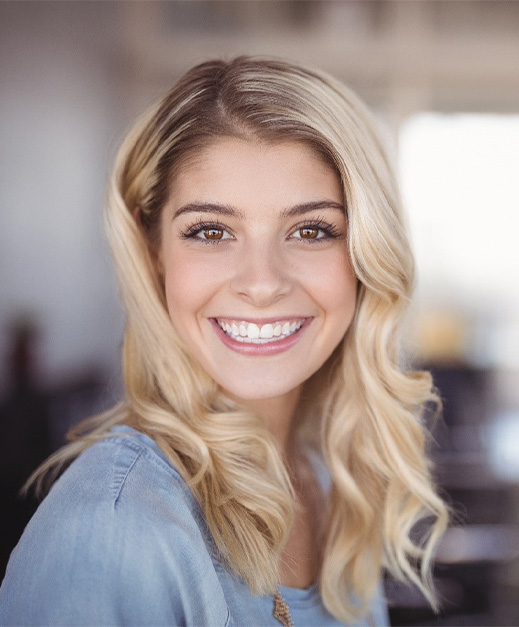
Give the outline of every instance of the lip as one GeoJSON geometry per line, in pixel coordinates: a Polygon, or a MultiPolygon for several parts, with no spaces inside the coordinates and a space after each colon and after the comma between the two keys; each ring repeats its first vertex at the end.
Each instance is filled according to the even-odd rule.
{"type": "Polygon", "coordinates": [[[283,316],[274,317],[266,318],[254,318],[235,316],[216,316],[213,320],[228,321],[242,321],[248,323],[253,323],[258,325],[271,324],[275,322],[282,321],[290,321],[292,320],[311,319],[307,316],[293,315],[287,315],[283,316]]]}
{"type": "MultiPolygon", "coordinates": [[[[313,319],[302,316],[292,318],[265,318],[261,319],[239,318],[231,318],[234,320],[242,320],[246,322],[252,322],[259,325],[266,324],[285,319],[305,319],[298,331],[283,339],[263,344],[246,343],[235,340],[226,334],[221,328],[215,318],[210,318],[209,320],[215,332],[224,345],[235,352],[245,355],[254,356],[267,356],[274,355],[288,350],[298,343],[301,338],[313,319]]],[[[232,319],[222,317],[218,320],[225,320],[232,319]]]]}

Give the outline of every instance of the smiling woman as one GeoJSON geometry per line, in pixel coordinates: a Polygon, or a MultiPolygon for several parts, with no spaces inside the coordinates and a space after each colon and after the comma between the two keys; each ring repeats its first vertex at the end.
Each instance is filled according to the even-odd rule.
{"type": "Polygon", "coordinates": [[[41,487],[69,465],[43,502],[13,554],[0,592],[1,624],[290,625],[388,624],[381,583],[382,569],[416,584],[435,605],[429,574],[432,552],[446,524],[447,513],[431,482],[421,418],[424,403],[435,399],[428,374],[401,369],[397,334],[412,291],[413,266],[394,180],[371,118],[357,98],[329,76],[280,61],[240,58],[230,62],[210,61],[191,69],[138,125],[123,144],[116,163],[107,210],[107,226],[120,276],[127,317],[123,356],[127,399],[71,434],[72,443],[47,461],[31,480],[41,487]],[[45,577],[31,567],[36,559],[45,577]]]}
{"type": "Polygon", "coordinates": [[[288,431],[291,421],[285,406],[285,395],[300,394],[301,385],[320,369],[344,336],[354,314],[357,281],[350,263],[346,241],[347,226],[341,186],[337,173],[307,146],[299,142],[267,143],[251,139],[219,138],[200,151],[194,161],[179,171],[172,181],[171,192],[163,211],[159,255],[167,305],[173,327],[185,343],[185,348],[229,395],[242,405],[248,400],[278,398],[279,410],[271,419],[288,431]]]}

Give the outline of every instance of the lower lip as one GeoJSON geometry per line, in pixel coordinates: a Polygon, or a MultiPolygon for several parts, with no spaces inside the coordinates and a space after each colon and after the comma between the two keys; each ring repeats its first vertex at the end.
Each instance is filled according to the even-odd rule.
{"type": "Polygon", "coordinates": [[[294,346],[299,341],[312,319],[308,318],[304,322],[298,331],[283,339],[261,344],[257,344],[242,342],[235,340],[226,334],[221,328],[215,319],[209,319],[217,335],[225,346],[238,353],[251,356],[268,356],[277,354],[288,350],[294,346]]]}

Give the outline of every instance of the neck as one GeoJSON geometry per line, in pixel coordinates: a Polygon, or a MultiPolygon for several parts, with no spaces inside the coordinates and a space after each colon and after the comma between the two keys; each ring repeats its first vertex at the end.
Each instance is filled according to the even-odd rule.
{"type": "Polygon", "coordinates": [[[240,403],[263,419],[264,423],[276,440],[282,453],[287,459],[291,456],[293,443],[294,420],[300,396],[300,389],[298,388],[278,397],[263,399],[257,399],[242,401],[240,403]]]}

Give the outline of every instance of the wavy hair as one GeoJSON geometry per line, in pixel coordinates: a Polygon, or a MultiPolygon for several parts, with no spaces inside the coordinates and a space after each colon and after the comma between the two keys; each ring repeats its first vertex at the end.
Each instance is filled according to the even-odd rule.
{"type": "Polygon", "coordinates": [[[118,271],[126,313],[123,359],[126,401],[71,434],[71,443],[47,462],[36,477],[40,484],[44,471],[56,470],[100,438],[108,437],[112,425],[125,422],[150,435],[172,460],[199,502],[222,559],[246,582],[254,594],[272,594],[279,583],[278,559],[291,527],[295,499],[290,477],[275,442],[257,416],[251,415],[230,401],[188,352],[170,322],[157,261],[161,214],[177,170],[218,137],[236,137],[272,143],[285,140],[305,142],[335,169],[342,182],[347,210],[349,252],[358,283],[356,311],[351,326],[328,362],[306,383],[304,398],[312,398],[298,426],[301,438],[314,439],[331,475],[330,512],[319,584],[326,608],[344,622],[366,612],[383,568],[398,579],[413,582],[436,607],[430,574],[433,551],[447,523],[447,511],[433,484],[425,451],[424,408],[436,399],[429,373],[407,371],[402,367],[399,336],[413,286],[414,268],[394,175],[373,119],[359,99],[338,81],[323,73],[278,60],[239,57],[228,62],[218,60],[202,63],[186,73],[163,99],[143,117],[125,140],[116,159],[106,211],[106,226],[118,271]]]}

